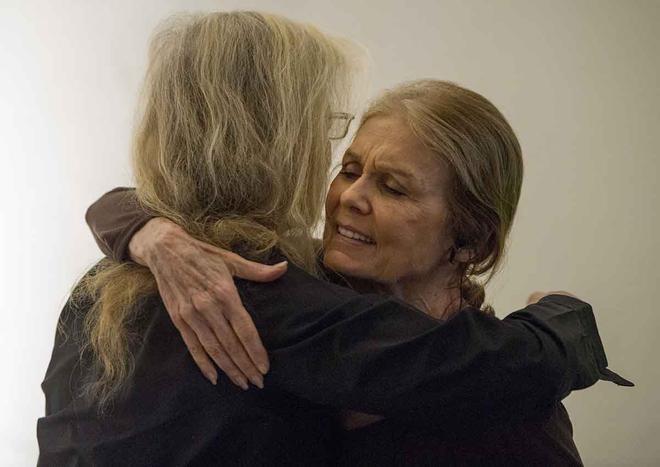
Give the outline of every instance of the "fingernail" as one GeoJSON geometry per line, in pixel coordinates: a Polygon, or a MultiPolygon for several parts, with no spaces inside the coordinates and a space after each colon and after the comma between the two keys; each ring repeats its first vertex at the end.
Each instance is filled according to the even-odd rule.
{"type": "Polygon", "coordinates": [[[217,385],[217,375],[212,373],[207,373],[206,375],[209,380],[213,385],[217,385]]]}
{"type": "Polygon", "coordinates": [[[253,381],[253,384],[261,389],[263,389],[264,385],[263,384],[263,378],[259,377],[260,378],[255,378],[256,381],[253,381]]]}
{"type": "Polygon", "coordinates": [[[268,372],[268,366],[262,363],[260,364],[258,364],[257,367],[263,376],[264,375],[268,372]]]}
{"type": "Polygon", "coordinates": [[[249,388],[248,384],[246,379],[242,378],[239,379],[239,384],[243,390],[247,391],[249,388]]]}
{"type": "Polygon", "coordinates": [[[283,261],[274,265],[276,267],[280,267],[284,266],[288,264],[288,261],[283,261]]]}

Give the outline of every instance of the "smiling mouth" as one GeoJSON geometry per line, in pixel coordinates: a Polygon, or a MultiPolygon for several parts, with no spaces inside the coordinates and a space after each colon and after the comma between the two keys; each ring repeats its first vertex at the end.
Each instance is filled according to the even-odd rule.
{"type": "Polygon", "coordinates": [[[371,238],[340,226],[337,226],[337,232],[340,236],[360,242],[369,245],[374,245],[376,242],[371,238]]]}

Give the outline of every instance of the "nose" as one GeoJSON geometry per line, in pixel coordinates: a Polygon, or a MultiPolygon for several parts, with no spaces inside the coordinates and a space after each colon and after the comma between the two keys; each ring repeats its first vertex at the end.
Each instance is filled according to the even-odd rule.
{"type": "Polygon", "coordinates": [[[360,177],[348,186],[340,197],[340,204],[354,213],[365,215],[370,213],[371,209],[371,203],[369,195],[369,181],[364,177],[360,177]]]}

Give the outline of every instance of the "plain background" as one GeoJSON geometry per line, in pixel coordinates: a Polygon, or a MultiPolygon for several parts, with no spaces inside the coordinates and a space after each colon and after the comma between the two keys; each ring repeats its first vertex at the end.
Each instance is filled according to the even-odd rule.
{"type": "Polygon", "coordinates": [[[526,163],[524,189],[506,266],[488,292],[500,316],[521,306],[531,290],[567,289],[592,302],[612,368],[638,383],[632,390],[605,383],[571,395],[566,402],[574,424],[576,442],[587,465],[657,465],[660,461],[660,373],[656,355],[659,323],[657,300],[660,226],[658,216],[660,162],[657,146],[660,129],[660,1],[357,1],[314,2],[153,0],[77,1],[0,1],[0,269],[1,324],[0,455],[3,465],[31,465],[37,460],[36,421],[45,408],[40,383],[49,360],[57,317],[73,282],[100,256],[82,219],[86,207],[104,191],[131,182],[127,155],[136,96],[144,69],[148,37],[157,23],[172,12],[243,8],[270,11],[317,24],[321,29],[351,38],[367,46],[373,59],[372,87],[375,91],[408,79],[431,77],[455,81],[487,96],[504,112],[520,138],[526,163]]]}

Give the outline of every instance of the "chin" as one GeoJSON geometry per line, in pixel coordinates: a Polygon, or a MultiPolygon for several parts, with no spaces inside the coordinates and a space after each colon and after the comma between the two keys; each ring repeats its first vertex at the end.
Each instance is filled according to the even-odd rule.
{"type": "Polygon", "coordinates": [[[342,275],[362,279],[372,280],[374,275],[369,273],[369,266],[357,261],[343,252],[336,249],[331,248],[324,253],[323,263],[326,267],[342,275]]]}

